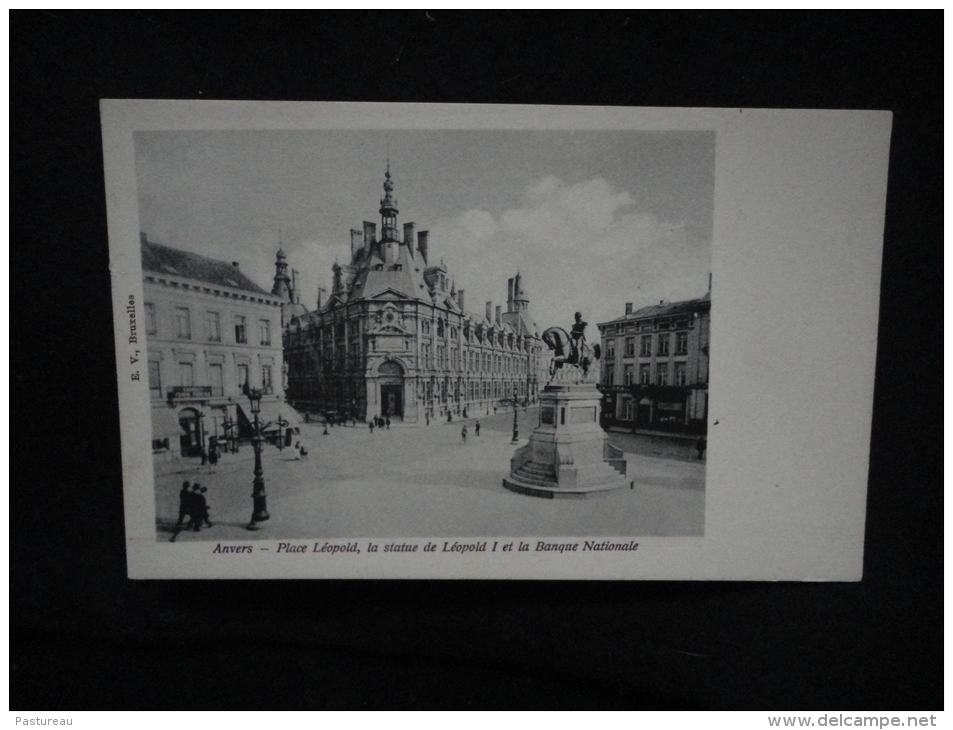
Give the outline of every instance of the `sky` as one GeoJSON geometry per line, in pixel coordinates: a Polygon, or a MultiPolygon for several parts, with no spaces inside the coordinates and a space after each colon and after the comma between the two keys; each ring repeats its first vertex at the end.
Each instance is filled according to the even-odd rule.
{"type": "Polygon", "coordinates": [[[330,290],[332,263],[350,261],[350,228],[362,229],[362,221],[380,222],[379,208],[385,165],[389,158],[399,211],[398,223],[415,222],[417,231],[429,230],[429,261],[443,260],[458,288],[466,291],[466,309],[481,313],[487,301],[506,306],[507,279],[521,272],[530,301],[530,312],[540,328],[570,325],[577,310],[592,324],[623,316],[626,301],[638,306],[699,297],[707,291],[711,260],[715,149],[714,132],[454,130],[321,130],[317,131],[212,131],[136,132],[135,137],[140,226],[150,240],[241,265],[242,271],[268,291],[273,283],[275,254],[280,243],[297,273],[302,302],[313,309],[319,286],[330,290]]]}

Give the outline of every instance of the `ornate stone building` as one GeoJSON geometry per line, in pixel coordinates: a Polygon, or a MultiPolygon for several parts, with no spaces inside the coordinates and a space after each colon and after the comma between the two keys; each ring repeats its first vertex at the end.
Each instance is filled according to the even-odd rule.
{"type": "MultiPolygon", "coordinates": [[[[302,312],[294,294],[282,295],[289,302],[287,326],[284,331],[285,358],[288,365],[288,397],[297,407],[362,419],[378,415],[412,423],[453,415],[476,415],[490,413],[501,399],[516,396],[523,402],[536,402],[543,348],[520,274],[510,279],[506,311],[488,301],[483,314],[466,311],[464,289],[458,289],[443,260],[436,261],[429,250],[428,231],[415,232],[415,223],[403,223],[402,236],[397,221],[398,210],[389,165],[380,202],[381,230],[378,236],[376,222],[364,222],[362,230],[352,228],[349,263],[333,265],[333,285],[330,295],[311,312],[302,312]]],[[[283,260],[278,259],[274,293],[285,292],[287,275],[283,260]]]]}
{"type": "Polygon", "coordinates": [[[599,324],[603,350],[601,389],[604,395],[603,412],[604,426],[704,434],[707,430],[710,320],[711,291],[698,299],[676,302],[664,302],[632,311],[632,304],[627,302],[625,317],[599,324]]]}
{"type": "Polygon", "coordinates": [[[143,314],[146,344],[145,373],[151,398],[154,453],[172,456],[195,456],[206,450],[211,436],[222,442],[252,435],[248,401],[242,392],[245,385],[263,390],[262,418],[276,430],[279,417],[295,426],[294,412],[283,403],[283,354],[281,344],[282,299],[265,291],[241,272],[238,264],[221,261],[149,241],[143,232],[141,239],[144,301],[143,314]]]}

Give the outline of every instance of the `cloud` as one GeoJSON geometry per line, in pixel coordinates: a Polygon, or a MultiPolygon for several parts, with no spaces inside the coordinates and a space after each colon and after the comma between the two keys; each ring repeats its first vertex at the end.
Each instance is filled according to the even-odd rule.
{"type": "Polygon", "coordinates": [[[571,185],[551,175],[527,187],[517,205],[494,214],[484,210],[469,210],[453,218],[443,219],[431,227],[431,256],[443,257],[459,288],[466,289],[467,309],[482,313],[485,300],[505,305],[507,279],[520,270],[525,277],[532,313],[540,327],[571,324],[573,311],[580,310],[591,324],[623,315],[625,302],[634,302],[637,307],[658,301],[694,298],[705,292],[711,257],[709,241],[688,241],[684,223],[659,220],[655,215],[641,211],[629,192],[618,190],[601,177],[571,185]]]}

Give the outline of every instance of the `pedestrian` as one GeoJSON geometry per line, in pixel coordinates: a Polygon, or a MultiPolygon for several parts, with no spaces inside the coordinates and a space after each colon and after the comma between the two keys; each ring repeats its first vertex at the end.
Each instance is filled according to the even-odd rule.
{"type": "Polygon", "coordinates": [[[388,429],[389,431],[390,425],[390,420],[389,416],[387,417],[385,417],[385,421],[386,429],[388,429]]]}
{"type": "Polygon", "coordinates": [[[468,417],[468,411],[466,407],[464,407],[463,412],[463,417],[466,418],[468,417]]]}
{"type": "Polygon", "coordinates": [[[426,425],[429,426],[430,421],[430,417],[429,412],[425,412],[425,417],[426,425]]]}
{"type": "Polygon", "coordinates": [[[199,531],[201,523],[204,517],[206,502],[201,493],[201,487],[199,483],[194,483],[190,495],[190,508],[189,512],[190,520],[189,527],[194,531],[199,531]]]}
{"type": "Polygon", "coordinates": [[[447,416],[447,422],[450,423],[452,422],[452,414],[448,409],[447,416]]]}
{"type": "Polygon", "coordinates": [[[703,455],[707,448],[707,442],[704,436],[701,436],[696,442],[695,447],[697,452],[697,456],[698,460],[703,460],[703,455]]]}
{"type": "Polygon", "coordinates": [[[306,411],[304,419],[306,424],[310,423],[310,414],[307,412],[306,411]]]}
{"type": "Polygon", "coordinates": [[[480,423],[478,419],[475,424],[475,433],[478,438],[480,434],[480,423]]]}
{"type": "Polygon", "coordinates": [[[201,487],[196,498],[195,511],[195,523],[194,530],[198,532],[203,522],[209,527],[213,526],[209,519],[209,507],[205,495],[208,491],[206,487],[201,487]]]}
{"type": "Polygon", "coordinates": [[[496,414],[497,412],[497,408],[495,405],[493,408],[493,413],[496,414]]]}
{"type": "Polygon", "coordinates": [[[467,429],[466,425],[464,425],[461,432],[462,439],[463,443],[466,443],[467,433],[467,429]]]}
{"type": "Polygon", "coordinates": [[[306,458],[308,454],[308,451],[303,445],[299,447],[299,453],[301,458],[306,458]]]}
{"type": "Polygon", "coordinates": [[[373,435],[374,429],[374,420],[369,420],[368,423],[370,431],[370,434],[373,435]]]}
{"type": "Polygon", "coordinates": [[[211,442],[208,455],[208,460],[210,467],[210,472],[212,466],[213,468],[217,464],[219,456],[216,442],[211,442]]]}
{"type": "Polygon", "coordinates": [[[184,481],[181,489],[179,493],[179,497],[180,501],[179,506],[179,515],[177,523],[177,528],[181,528],[184,522],[186,516],[190,516],[192,503],[190,491],[191,486],[189,481],[184,481]]]}

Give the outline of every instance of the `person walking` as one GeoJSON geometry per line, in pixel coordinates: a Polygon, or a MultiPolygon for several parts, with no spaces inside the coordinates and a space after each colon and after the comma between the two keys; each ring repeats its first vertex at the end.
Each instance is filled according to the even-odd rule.
{"type": "Polygon", "coordinates": [[[462,440],[462,441],[465,445],[466,442],[467,434],[468,432],[467,427],[468,426],[464,425],[461,432],[462,440]]]}
{"type": "MultiPolygon", "coordinates": [[[[195,522],[194,531],[199,531],[203,522],[209,527],[213,527],[209,519],[209,507],[205,495],[208,490],[206,487],[201,487],[196,497],[195,510],[195,522]]],[[[199,486],[197,483],[193,489],[199,486]]]]}
{"type": "Polygon", "coordinates": [[[370,420],[369,419],[368,424],[370,430],[370,434],[373,435],[374,429],[374,420],[370,420]]]}
{"type": "Polygon", "coordinates": [[[180,528],[184,523],[185,518],[190,515],[192,502],[190,492],[191,486],[189,481],[184,481],[181,489],[179,493],[179,515],[177,523],[177,527],[180,528]]]}
{"type": "Polygon", "coordinates": [[[426,425],[429,426],[430,420],[430,418],[429,411],[427,412],[425,412],[425,417],[426,425]]]}
{"type": "Polygon", "coordinates": [[[704,436],[702,436],[696,441],[695,448],[697,452],[697,460],[703,460],[703,455],[707,448],[707,442],[704,436]]]}
{"type": "Polygon", "coordinates": [[[475,424],[475,433],[478,438],[480,434],[480,423],[478,419],[475,424]]]}
{"type": "Polygon", "coordinates": [[[385,417],[385,421],[386,429],[388,429],[389,430],[391,422],[389,416],[387,417],[385,417]]]}

